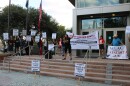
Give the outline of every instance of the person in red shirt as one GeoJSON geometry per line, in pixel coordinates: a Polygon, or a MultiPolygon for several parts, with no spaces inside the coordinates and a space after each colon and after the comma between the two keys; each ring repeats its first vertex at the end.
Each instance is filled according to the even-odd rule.
{"type": "Polygon", "coordinates": [[[104,42],[103,36],[100,36],[99,40],[99,44],[100,56],[104,55],[104,46],[105,40],[104,42]]]}

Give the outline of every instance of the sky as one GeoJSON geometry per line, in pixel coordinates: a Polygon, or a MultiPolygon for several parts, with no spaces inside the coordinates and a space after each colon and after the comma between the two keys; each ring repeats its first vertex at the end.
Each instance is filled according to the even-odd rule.
{"type": "MultiPolygon", "coordinates": [[[[67,28],[72,28],[72,20],[73,16],[72,18],[74,6],[67,0],[42,0],[42,8],[46,13],[54,18],[59,24],[60,25],[62,25],[66,27],[67,28]]],[[[41,0],[29,0],[29,7],[33,7],[37,9],[39,9],[39,7],[41,0]]],[[[11,4],[19,5],[23,7],[25,7],[26,1],[27,0],[11,0],[11,4]]],[[[0,7],[4,7],[8,5],[9,4],[9,0],[0,0],[1,5],[0,6],[0,7]]]]}

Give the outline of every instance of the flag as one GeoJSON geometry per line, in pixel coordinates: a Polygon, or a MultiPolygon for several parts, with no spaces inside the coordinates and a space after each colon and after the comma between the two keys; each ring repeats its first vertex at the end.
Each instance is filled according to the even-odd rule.
{"type": "Polygon", "coordinates": [[[40,30],[40,25],[42,17],[42,0],[41,1],[39,9],[39,14],[38,27],[39,32],[40,30]]]}
{"type": "Polygon", "coordinates": [[[27,0],[26,3],[26,8],[28,8],[29,0],[27,0]]]}

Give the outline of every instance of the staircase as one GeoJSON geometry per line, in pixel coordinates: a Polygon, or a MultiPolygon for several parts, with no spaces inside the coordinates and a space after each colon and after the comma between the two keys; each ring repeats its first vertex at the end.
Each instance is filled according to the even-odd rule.
{"type": "Polygon", "coordinates": [[[76,79],[77,77],[74,76],[74,71],[75,63],[85,63],[86,65],[86,76],[83,78],[80,79],[93,82],[95,82],[110,84],[114,84],[124,86],[130,86],[130,64],[128,60],[116,60],[98,59],[89,59],[84,62],[79,59],[81,58],[77,59],[73,60],[74,61],[69,61],[57,59],[49,59],[51,60],[43,59],[41,61],[39,56],[30,56],[32,57],[25,56],[21,56],[21,60],[19,57],[15,56],[13,57],[7,57],[4,61],[3,63],[0,63],[2,71],[3,69],[6,70],[18,71],[28,73],[34,73],[32,72],[31,71],[31,61],[35,59],[39,60],[41,64],[40,67],[40,75],[47,76],[64,77],[68,78],[72,78],[76,79]]]}

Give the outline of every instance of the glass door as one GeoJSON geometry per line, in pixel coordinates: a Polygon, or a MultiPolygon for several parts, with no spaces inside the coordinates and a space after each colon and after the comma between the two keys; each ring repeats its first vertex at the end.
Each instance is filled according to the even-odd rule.
{"type": "Polygon", "coordinates": [[[107,49],[108,47],[111,43],[113,38],[114,32],[115,31],[106,31],[105,34],[104,38],[105,40],[105,44],[106,48],[104,49],[106,49],[106,53],[107,53],[107,49]]]}
{"type": "Polygon", "coordinates": [[[125,31],[117,31],[117,34],[118,36],[121,40],[124,45],[125,43],[125,31]]]}

